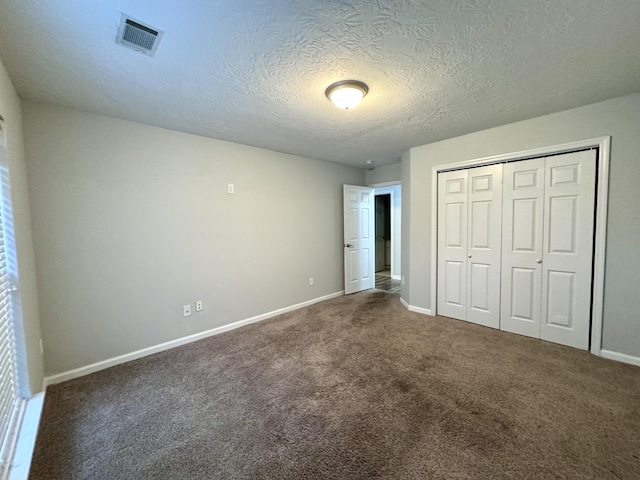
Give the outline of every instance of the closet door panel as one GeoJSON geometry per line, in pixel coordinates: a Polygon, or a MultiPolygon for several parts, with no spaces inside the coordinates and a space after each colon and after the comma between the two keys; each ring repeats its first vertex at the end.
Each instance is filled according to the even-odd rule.
{"type": "Polygon", "coordinates": [[[590,150],[545,158],[546,180],[544,202],[544,243],[541,338],[577,348],[588,349],[589,345],[592,268],[596,168],[596,151],[590,150]]]}
{"type": "Polygon", "coordinates": [[[500,313],[500,291],[501,279],[500,275],[502,204],[502,163],[485,167],[471,168],[468,172],[469,191],[468,196],[468,231],[467,292],[468,298],[467,321],[499,329],[500,313]]]}
{"type": "Polygon", "coordinates": [[[540,338],[542,277],[543,229],[545,160],[542,158],[508,163],[504,167],[502,251],[502,277],[500,329],[510,332],[540,338]]]}
{"type": "Polygon", "coordinates": [[[467,302],[467,213],[467,186],[468,174],[467,170],[438,173],[438,227],[437,314],[462,320],[466,320],[467,302]]]}

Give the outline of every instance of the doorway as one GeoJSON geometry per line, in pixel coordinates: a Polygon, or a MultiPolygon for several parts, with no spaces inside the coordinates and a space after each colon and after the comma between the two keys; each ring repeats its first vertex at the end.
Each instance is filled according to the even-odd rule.
{"type": "Polygon", "coordinates": [[[375,271],[376,275],[391,276],[391,194],[381,194],[375,196],[375,271]]]}
{"type": "Polygon", "coordinates": [[[343,189],[344,233],[344,263],[345,295],[373,288],[377,288],[394,293],[400,293],[401,287],[401,184],[389,184],[367,187],[344,184],[343,189]],[[380,207],[376,214],[376,204],[380,207]],[[375,220],[378,214],[379,220],[375,220]]]}
{"type": "Polygon", "coordinates": [[[375,288],[393,293],[401,293],[400,253],[401,189],[401,185],[385,185],[374,188],[375,232],[374,248],[375,252],[375,288]]]}

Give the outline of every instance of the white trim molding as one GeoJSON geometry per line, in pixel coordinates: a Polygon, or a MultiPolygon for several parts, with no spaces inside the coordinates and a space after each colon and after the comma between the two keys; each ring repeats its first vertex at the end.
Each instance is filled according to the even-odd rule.
{"type": "Polygon", "coordinates": [[[400,302],[407,310],[418,313],[430,316],[434,316],[431,310],[426,308],[418,307],[408,304],[404,299],[400,298],[400,302]]]}
{"type": "Polygon", "coordinates": [[[601,349],[600,352],[600,356],[604,358],[625,363],[637,366],[640,366],[640,357],[630,355],[612,351],[601,349]]]}
{"type": "MultiPolygon", "coordinates": [[[[397,232],[395,232],[395,208],[394,192],[393,188],[379,187],[374,187],[374,197],[381,195],[389,195],[390,201],[390,219],[391,241],[391,252],[390,267],[389,265],[390,272],[394,272],[394,264],[393,245],[396,240],[397,232]]],[[[376,245],[377,237],[374,240],[374,267],[376,264],[375,255],[377,251],[377,247],[376,245]]],[[[374,213],[374,224],[376,218],[374,213]]],[[[374,202],[374,212],[376,209],[374,202]]],[[[374,269],[374,277],[375,275],[375,267],[374,269]]]]}
{"type": "MultiPolygon", "coordinates": [[[[394,245],[401,243],[401,231],[397,231],[395,227],[396,221],[396,210],[395,187],[401,187],[401,183],[390,182],[386,182],[383,184],[377,184],[377,186],[373,186],[374,190],[374,197],[381,195],[390,195],[390,219],[391,241],[391,248],[390,271],[392,274],[390,277],[400,281],[400,275],[393,275],[393,272],[400,269],[396,268],[394,250],[395,250],[394,245]]],[[[375,253],[376,249],[374,240],[374,265],[375,263],[375,253]]],[[[402,252],[400,252],[401,257],[402,252]]]]}
{"type": "Polygon", "coordinates": [[[41,392],[26,401],[24,413],[19,428],[17,442],[8,476],[8,480],[24,480],[28,478],[29,471],[33,454],[42,411],[44,403],[45,393],[41,392]]]}
{"type": "Polygon", "coordinates": [[[591,324],[591,353],[601,356],[603,311],[604,303],[604,284],[608,198],[610,150],[611,136],[576,141],[557,145],[485,157],[472,160],[436,166],[432,167],[431,192],[431,280],[430,301],[431,309],[437,314],[437,179],[438,173],[466,168],[509,162],[565,153],[593,148],[598,148],[597,168],[596,218],[594,245],[592,315],[591,324]]]}
{"type": "Polygon", "coordinates": [[[115,357],[81,367],[65,372],[45,377],[43,384],[43,390],[48,386],[84,376],[111,367],[190,343],[255,323],[289,312],[344,295],[344,291],[337,292],[262,314],[195,334],[173,340],[115,357]]]}
{"type": "Polygon", "coordinates": [[[379,188],[393,186],[401,185],[401,181],[399,180],[397,181],[390,181],[367,185],[367,186],[375,188],[379,188]]]}

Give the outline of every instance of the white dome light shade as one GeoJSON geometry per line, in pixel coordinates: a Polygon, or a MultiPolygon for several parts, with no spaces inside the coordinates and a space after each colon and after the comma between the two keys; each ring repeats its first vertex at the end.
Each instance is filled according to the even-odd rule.
{"type": "Polygon", "coordinates": [[[362,82],[353,80],[344,80],[330,85],[326,90],[325,94],[338,108],[345,109],[350,109],[356,106],[368,92],[368,86],[362,82]]]}

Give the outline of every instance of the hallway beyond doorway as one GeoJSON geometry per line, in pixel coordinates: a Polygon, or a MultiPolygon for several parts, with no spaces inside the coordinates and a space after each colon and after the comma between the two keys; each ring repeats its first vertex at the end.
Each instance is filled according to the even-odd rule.
{"type": "Polygon", "coordinates": [[[375,273],[375,288],[381,290],[386,291],[390,293],[394,293],[401,294],[401,281],[393,279],[390,275],[390,271],[384,271],[375,273]]]}

